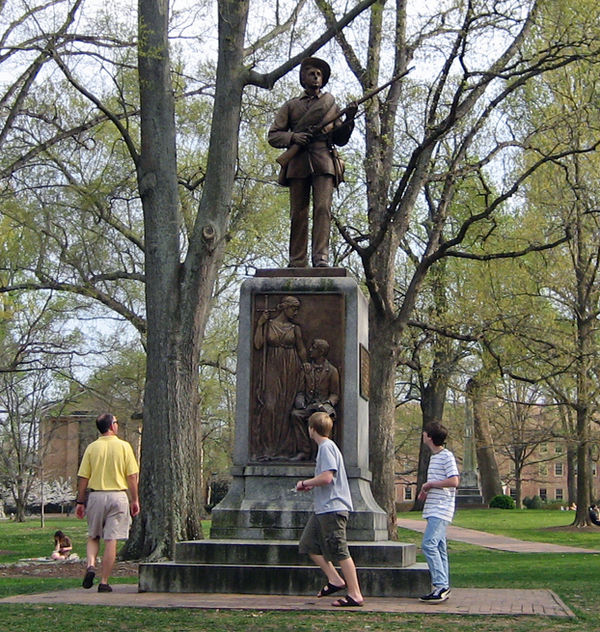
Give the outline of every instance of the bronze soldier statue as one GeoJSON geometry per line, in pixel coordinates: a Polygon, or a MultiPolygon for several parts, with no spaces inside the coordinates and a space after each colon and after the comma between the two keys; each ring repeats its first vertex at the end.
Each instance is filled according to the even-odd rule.
{"type": "Polygon", "coordinates": [[[312,266],[326,268],[329,264],[329,244],[331,220],[331,209],[333,190],[343,179],[343,164],[337,155],[335,145],[342,146],[348,142],[353,131],[357,105],[353,103],[345,109],[345,121],[335,117],[341,113],[332,95],[321,91],[330,78],[330,67],[324,60],[314,57],[303,59],[300,68],[300,82],[304,90],[303,94],[286,102],[278,111],[268,134],[268,141],[273,147],[289,149],[278,160],[282,167],[279,183],[289,187],[291,224],[290,228],[289,267],[306,267],[308,263],[308,223],[311,189],[313,197],[312,266]]]}

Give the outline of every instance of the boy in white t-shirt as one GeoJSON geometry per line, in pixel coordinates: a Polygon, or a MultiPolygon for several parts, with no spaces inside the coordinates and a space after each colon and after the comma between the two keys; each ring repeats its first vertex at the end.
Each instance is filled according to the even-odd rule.
{"type": "Polygon", "coordinates": [[[446,539],[446,528],[453,518],[455,506],[455,495],[460,479],[454,455],[444,447],[448,433],[446,428],[438,422],[431,422],[425,425],[422,437],[423,443],[432,451],[427,474],[427,481],[421,488],[419,499],[424,500],[423,517],[428,521],[422,541],[422,548],[430,571],[433,591],[423,596],[419,600],[429,603],[439,603],[445,601],[450,595],[449,572],[446,539]]]}
{"type": "Polygon", "coordinates": [[[346,525],[349,513],[353,508],[349,486],[342,455],[336,444],[329,438],[333,425],[331,417],[323,412],[315,412],[308,419],[309,436],[318,446],[314,477],[297,482],[296,491],[313,491],[314,511],[303,531],[299,545],[300,553],[308,554],[324,573],[328,582],[318,593],[317,597],[326,597],[344,589],[348,593],[331,604],[337,607],[359,607],[363,605],[363,598],[359,585],[355,564],[349,552],[346,537],[346,525]],[[333,564],[339,564],[344,577],[340,576],[333,564]]]}

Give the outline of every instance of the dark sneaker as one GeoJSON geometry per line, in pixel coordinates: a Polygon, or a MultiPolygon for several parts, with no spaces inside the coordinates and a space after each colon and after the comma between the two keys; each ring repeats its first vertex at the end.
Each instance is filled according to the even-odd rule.
{"type": "Polygon", "coordinates": [[[87,568],[86,573],[82,582],[83,588],[88,589],[92,587],[95,576],[95,567],[91,566],[87,568]]]}
{"type": "Polygon", "coordinates": [[[421,602],[434,603],[440,603],[448,599],[451,592],[449,588],[436,588],[430,593],[419,598],[421,602]]]}
{"type": "Polygon", "coordinates": [[[100,583],[98,586],[98,592],[103,592],[101,593],[108,592],[112,592],[113,589],[112,588],[109,584],[100,583]]]}

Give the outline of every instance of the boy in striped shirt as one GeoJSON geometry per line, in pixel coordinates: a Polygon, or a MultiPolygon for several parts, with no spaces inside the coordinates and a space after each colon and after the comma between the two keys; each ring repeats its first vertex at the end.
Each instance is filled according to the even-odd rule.
{"type": "Polygon", "coordinates": [[[448,434],[447,429],[439,422],[431,422],[425,425],[422,437],[423,443],[432,451],[427,474],[427,481],[421,488],[419,499],[424,501],[423,516],[427,521],[422,543],[422,548],[430,571],[433,588],[432,592],[421,597],[420,600],[429,603],[441,603],[450,596],[449,572],[446,539],[446,528],[453,518],[455,506],[455,493],[459,483],[459,474],[454,456],[444,445],[448,434]]]}

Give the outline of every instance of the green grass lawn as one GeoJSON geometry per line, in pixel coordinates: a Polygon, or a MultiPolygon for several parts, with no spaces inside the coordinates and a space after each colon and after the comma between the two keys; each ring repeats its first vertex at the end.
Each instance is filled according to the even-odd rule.
{"type": "Polygon", "coordinates": [[[78,554],[81,558],[85,558],[87,526],[85,520],[79,520],[73,516],[62,518],[51,517],[45,520],[45,525],[42,529],[39,517],[23,523],[4,521],[0,522],[0,564],[12,563],[22,559],[49,556],[54,548],[54,532],[60,530],[67,534],[73,541],[73,552],[78,554]]]}
{"type": "MultiPolygon", "coordinates": [[[[546,588],[554,590],[576,614],[576,620],[525,616],[521,617],[501,616],[490,617],[435,615],[394,615],[357,612],[278,613],[265,611],[198,611],[182,609],[153,609],[70,606],[66,605],[47,606],[0,604],[0,629],[15,632],[42,632],[58,630],[62,632],[82,632],[99,629],[110,632],[153,630],[169,632],[189,631],[266,632],[274,631],[353,632],[379,630],[389,632],[425,631],[430,632],[585,632],[600,631],[600,555],[580,554],[520,554],[488,550],[452,540],[449,546],[452,582],[455,587],[518,588],[546,588]]],[[[467,510],[457,512],[455,524],[519,538],[600,549],[600,529],[571,531],[554,529],[569,525],[574,514],[556,511],[467,510]]],[[[64,520],[48,520],[45,528],[40,530],[39,521],[22,524],[0,522],[0,562],[4,563],[24,557],[48,555],[52,548],[52,535],[57,528],[74,536],[76,552],[83,554],[85,538],[85,523],[72,518],[64,520]]],[[[79,584],[79,580],[1,577],[0,591],[4,595],[64,588],[79,584]]],[[[400,540],[419,543],[422,535],[412,531],[400,529],[400,540]]],[[[420,514],[405,513],[401,517],[420,519],[420,514]]]]}
{"type": "MultiPolygon", "coordinates": [[[[553,510],[531,510],[471,509],[471,510],[457,510],[453,524],[456,526],[479,530],[531,541],[552,543],[600,550],[600,527],[595,527],[576,529],[570,531],[560,530],[560,527],[569,527],[574,519],[574,512],[553,510]]],[[[401,513],[402,517],[416,517],[420,514],[410,513],[401,513]]]]}
{"type": "MultiPolygon", "coordinates": [[[[456,512],[453,525],[525,540],[565,545],[598,550],[599,555],[581,554],[524,554],[490,550],[456,541],[449,541],[449,553],[453,586],[460,587],[503,588],[547,588],[557,593],[578,616],[577,627],[564,629],[600,630],[600,529],[596,527],[577,529],[569,529],[574,517],[574,513],[551,510],[531,510],[469,509],[456,512]]],[[[422,534],[399,528],[399,536],[401,540],[420,544],[422,534]]],[[[547,627],[537,625],[531,629],[548,630],[563,629],[555,622],[547,627]]],[[[420,513],[407,512],[399,515],[403,518],[421,520],[420,513]]],[[[418,560],[425,561],[420,554],[418,560]]],[[[483,626],[482,630],[492,629],[483,626]]]]}

